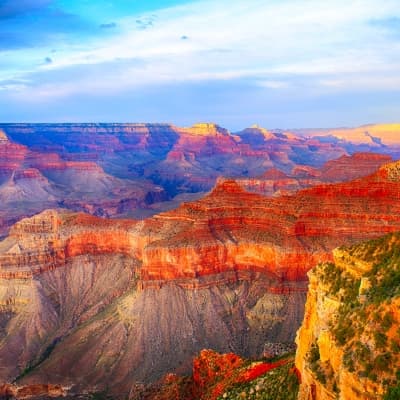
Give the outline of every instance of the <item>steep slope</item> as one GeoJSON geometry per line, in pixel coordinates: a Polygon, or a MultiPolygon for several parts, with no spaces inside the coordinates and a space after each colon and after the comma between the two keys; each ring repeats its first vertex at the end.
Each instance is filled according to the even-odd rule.
{"type": "Polygon", "coordinates": [[[0,201],[3,206],[7,205],[15,207],[16,203],[25,203],[38,202],[46,205],[55,204],[55,190],[47,179],[35,168],[28,168],[26,169],[13,171],[12,176],[0,186],[0,201]]]}
{"type": "Polygon", "coordinates": [[[299,400],[317,400],[336,398],[346,400],[356,399],[361,400],[381,399],[384,394],[395,390],[399,391],[400,363],[400,233],[395,233],[385,237],[347,248],[340,248],[334,251],[334,263],[322,264],[309,273],[310,283],[304,320],[297,337],[298,348],[296,358],[296,365],[302,376],[302,381],[299,400]]]}
{"type": "Polygon", "coordinates": [[[0,357],[2,361],[1,380],[9,381],[20,375],[19,383],[52,382],[74,385],[79,389],[109,384],[115,393],[126,393],[134,381],[155,380],[171,369],[189,371],[191,355],[207,347],[247,353],[261,351],[266,339],[260,327],[264,328],[278,340],[287,342],[293,335],[291,323],[299,324],[305,295],[295,290],[285,295],[269,291],[275,282],[266,276],[252,282],[247,279],[239,280],[235,275],[208,280],[197,279],[199,289],[193,290],[194,280],[157,283],[158,288],[141,289],[144,281],[136,282],[141,275],[140,256],[149,238],[141,232],[144,223],[132,221],[109,221],[87,216],[49,211],[33,218],[21,221],[12,229],[10,237],[1,243],[1,289],[2,319],[0,357]]]}
{"type": "Polygon", "coordinates": [[[234,180],[221,180],[205,198],[143,221],[124,220],[116,221],[62,211],[48,211],[29,219],[22,220],[13,227],[8,238],[0,243],[0,340],[0,380],[9,381],[17,378],[19,384],[48,382],[75,386],[77,390],[96,387],[125,395],[135,381],[155,381],[168,371],[185,372],[190,371],[191,357],[204,348],[250,356],[261,356],[266,342],[291,342],[303,315],[307,271],[317,263],[332,260],[331,250],[335,247],[400,229],[400,162],[386,165],[369,177],[348,183],[318,186],[293,195],[269,199],[243,190],[234,180]]]}
{"type": "Polygon", "coordinates": [[[353,180],[371,174],[381,166],[392,161],[391,156],[377,153],[355,153],[350,156],[344,155],[336,159],[328,161],[320,168],[315,168],[305,165],[299,165],[293,168],[291,172],[286,174],[276,168],[272,168],[266,171],[261,177],[249,178],[241,178],[238,182],[242,187],[249,191],[270,196],[277,195],[288,194],[301,189],[325,183],[341,182],[353,180]]]}

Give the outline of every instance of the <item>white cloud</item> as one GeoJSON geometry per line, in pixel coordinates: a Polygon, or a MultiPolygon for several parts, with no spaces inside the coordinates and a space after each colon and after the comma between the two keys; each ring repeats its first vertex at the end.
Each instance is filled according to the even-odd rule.
{"type": "Polygon", "coordinates": [[[267,81],[262,81],[258,82],[258,85],[262,87],[273,89],[280,89],[289,88],[290,86],[289,82],[283,81],[265,80],[267,81]]]}
{"type": "Polygon", "coordinates": [[[357,90],[360,91],[381,90],[390,91],[396,91],[400,90],[400,76],[397,74],[381,75],[372,77],[364,74],[355,76],[353,75],[328,79],[323,79],[319,81],[320,85],[340,92],[357,90]]]}
{"type": "Polygon", "coordinates": [[[377,0],[337,0],[333,1],[307,0],[268,1],[264,0],[205,0],[186,5],[158,11],[156,24],[145,30],[138,30],[135,23],[138,16],[129,16],[114,22],[119,26],[118,34],[110,38],[66,45],[58,50],[51,64],[42,65],[43,55],[25,54],[22,70],[13,69],[13,76],[1,76],[10,79],[34,73],[40,78],[41,72],[55,77],[53,82],[37,83],[34,89],[39,97],[63,96],[86,91],[118,91],[141,86],[190,81],[238,79],[253,79],[259,86],[280,90],[293,86],[288,79],[315,78],[314,85],[345,90],[350,79],[353,83],[351,87],[359,86],[377,88],[382,82],[382,73],[397,81],[400,74],[400,46],[394,37],[387,36],[371,24],[370,20],[400,15],[399,0],[388,0],[383,3],[377,0]],[[69,68],[81,68],[82,75],[69,78],[69,68]],[[363,79],[353,79],[354,74],[362,74],[363,79]],[[188,36],[191,40],[181,40],[182,35],[188,36]]]}

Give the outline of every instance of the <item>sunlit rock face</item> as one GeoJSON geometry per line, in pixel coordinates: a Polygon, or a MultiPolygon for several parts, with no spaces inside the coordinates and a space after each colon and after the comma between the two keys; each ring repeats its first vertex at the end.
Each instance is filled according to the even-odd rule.
{"type": "MultiPolygon", "coordinates": [[[[399,265],[399,254],[400,238],[397,232],[375,240],[334,251],[334,262],[320,265],[309,273],[310,281],[303,323],[297,334],[297,341],[296,365],[301,374],[302,382],[298,400],[326,400],[336,398],[346,400],[359,400],[382,399],[384,395],[398,387],[400,364],[399,350],[400,346],[400,317],[399,313],[400,297],[398,282],[400,274],[399,265]]],[[[397,398],[394,394],[389,398],[397,398]]]]}
{"type": "Polygon", "coordinates": [[[328,161],[320,168],[316,168],[305,165],[299,165],[294,167],[288,174],[276,168],[268,169],[262,176],[251,178],[241,178],[238,182],[242,187],[249,191],[269,196],[278,196],[284,194],[289,194],[301,189],[326,183],[330,183],[348,181],[372,174],[375,171],[381,166],[388,163],[393,160],[391,156],[383,154],[373,153],[355,153],[350,156],[344,155],[337,159],[328,161]]]}
{"type": "MultiPolygon", "coordinates": [[[[245,191],[235,180],[220,179],[210,193],[201,199],[145,220],[110,220],[63,210],[50,210],[16,223],[6,239],[0,243],[0,337],[1,381],[10,382],[17,378],[18,384],[50,383],[75,386],[77,390],[92,387],[127,393],[134,381],[155,381],[166,372],[186,372],[190,370],[192,356],[205,347],[246,356],[260,356],[266,342],[291,342],[303,316],[308,271],[319,262],[332,261],[332,248],[400,229],[400,193],[399,162],[382,166],[374,175],[347,183],[317,186],[292,195],[269,198],[245,191]]],[[[23,179],[37,173],[31,170],[23,179]]]]}
{"type": "Polygon", "coordinates": [[[333,140],[340,140],[347,141],[354,144],[361,144],[373,146],[377,148],[384,146],[400,146],[400,124],[396,123],[391,124],[377,124],[365,125],[353,128],[341,128],[325,129],[295,130],[295,132],[300,133],[314,137],[327,137],[333,140]]]}
{"type": "Polygon", "coordinates": [[[40,384],[23,386],[19,386],[11,384],[4,384],[0,386],[0,398],[9,399],[40,399],[47,398],[47,399],[63,397],[67,394],[67,388],[64,388],[59,385],[44,384],[40,384]]]}

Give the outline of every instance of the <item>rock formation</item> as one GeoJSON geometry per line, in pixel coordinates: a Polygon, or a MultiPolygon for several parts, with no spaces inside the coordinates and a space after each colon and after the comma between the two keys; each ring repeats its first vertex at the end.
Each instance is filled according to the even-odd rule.
{"type": "Polygon", "coordinates": [[[346,248],[339,248],[334,251],[334,262],[320,265],[309,273],[310,283],[303,324],[298,332],[297,343],[296,366],[300,370],[302,378],[299,400],[329,400],[335,398],[345,400],[362,400],[381,399],[385,393],[394,392],[391,398],[396,398],[394,391],[399,394],[400,360],[400,317],[399,313],[400,299],[400,261],[399,257],[400,241],[400,233],[394,233],[379,239],[346,248]]]}
{"type": "Polygon", "coordinates": [[[323,166],[320,171],[319,179],[323,182],[336,182],[347,181],[371,174],[378,169],[382,165],[394,160],[388,155],[375,153],[355,153],[349,157],[345,155],[335,160],[327,161],[323,166]]]}
{"type": "Polygon", "coordinates": [[[337,159],[328,161],[320,168],[315,168],[305,165],[299,165],[293,168],[291,172],[286,174],[278,169],[274,168],[268,169],[261,177],[249,178],[241,178],[238,182],[242,187],[249,191],[270,196],[286,194],[290,194],[297,190],[325,183],[341,182],[353,180],[371,174],[384,164],[394,160],[388,155],[373,153],[355,153],[350,156],[344,155],[337,159]]]}
{"type": "Polygon", "coordinates": [[[296,400],[298,388],[298,378],[293,363],[293,356],[288,355],[276,362],[256,361],[245,360],[233,353],[221,354],[211,350],[203,350],[193,359],[193,369],[191,377],[184,377],[173,374],[169,374],[159,381],[132,396],[132,400],[207,400],[228,399],[237,400],[245,398],[272,398],[276,400],[296,400]]]}
{"type": "Polygon", "coordinates": [[[64,397],[67,393],[67,388],[64,388],[59,385],[39,384],[19,387],[15,385],[9,384],[0,385],[0,398],[5,400],[12,399],[20,400],[25,399],[48,399],[64,397]]]}

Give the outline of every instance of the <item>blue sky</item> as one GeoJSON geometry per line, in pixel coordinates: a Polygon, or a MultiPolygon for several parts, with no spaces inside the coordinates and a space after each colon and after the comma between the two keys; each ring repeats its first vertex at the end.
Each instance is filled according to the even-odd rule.
{"type": "Polygon", "coordinates": [[[224,0],[157,0],[0,0],[0,122],[42,121],[47,122],[77,121],[170,122],[179,125],[190,125],[199,121],[214,121],[235,131],[255,123],[270,127],[317,127],[350,126],[376,122],[398,122],[400,106],[400,2],[396,0],[224,0]]]}

